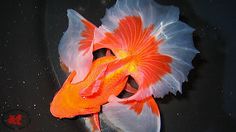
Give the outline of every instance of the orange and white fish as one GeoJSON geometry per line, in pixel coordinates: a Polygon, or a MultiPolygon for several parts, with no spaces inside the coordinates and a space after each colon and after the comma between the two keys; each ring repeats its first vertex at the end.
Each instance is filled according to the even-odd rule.
{"type": "Polygon", "coordinates": [[[179,20],[179,11],[177,7],[159,5],[152,0],[117,0],[116,4],[105,12],[107,13],[102,20],[102,25],[98,28],[84,18],[79,14],[72,10],[68,10],[69,26],[62,38],[59,45],[59,52],[61,61],[66,65],[71,73],[60,90],[55,96],[51,104],[51,112],[55,117],[62,118],[70,118],[78,115],[93,114],[97,124],[99,127],[98,118],[98,113],[102,108],[102,112],[112,124],[124,131],[160,131],[160,116],[158,107],[153,97],[162,97],[170,92],[174,94],[178,91],[181,92],[182,82],[186,81],[188,73],[192,68],[191,61],[198,52],[195,48],[193,43],[192,36],[193,29],[179,20]],[[113,55],[107,55],[93,61],[93,52],[102,48],[106,48],[112,51],[113,55]],[[129,76],[133,78],[139,86],[137,92],[126,84],[129,76]],[[136,92],[130,97],[121,99],[117,97],[124,89],[136,92]]]}

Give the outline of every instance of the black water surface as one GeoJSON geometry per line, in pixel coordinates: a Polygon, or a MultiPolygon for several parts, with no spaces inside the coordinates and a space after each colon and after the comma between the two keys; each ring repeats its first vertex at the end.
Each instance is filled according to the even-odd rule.
{"type": "MultiPolygon", "coordinates": [[[[59,88],[66,76],[60,68],[59,64],[57,47],[60,39],[67,26],[67,21],[66,10],[70,8],[75,9],[87,19],[98,26],[101,24],[100,19],[104,14],[106,9],[114,4],[116,0],[13,0],[8,0],[0,3],[0,22],[1,24],[0,33],[0,109],[1,119],[6,116],[5,114],[13,110],[22,110],[28,113],[30,120],[30,124],[20,130],[24,132],[40,131],[51,132],[66,132],[87,131],[84,126],[83,122],[80,118],[59,120],[54,118],[49,111],[49,105],[55,93],[59,88]]],[[[157,99],[161,111],[162,127],[162,132],[231,132],[236,131],[236,88],[235,84],[236,80],[234,76],[236,73],[236,54],[234,50],[236,49],[235,25],[236,21],[235,8],[236,2],[229,0],[224,1],[220,0],[156,0],[160,3],[167,5],[174,5],[180,8],[180,19],[195,28],[194,37],[195,45],[200,52],[193,61],[195,69],[190,72],[188,82],[184,83],[183,90],[183,94],[177,94],[177,96],[169,95],[162,99],[157,99]]],[[[4,120],[0,120],[0,132],[12,131],[12,129],[3,124],[4,120]]],[[[111,131],[111,129],[103,123],[103,129],[106,131],[111,131]]]]}

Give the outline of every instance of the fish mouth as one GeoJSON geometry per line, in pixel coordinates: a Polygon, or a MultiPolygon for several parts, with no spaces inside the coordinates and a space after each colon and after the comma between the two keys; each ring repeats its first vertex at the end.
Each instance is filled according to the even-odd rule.
{"type": "Polygon", "coordinates": [[[55,100],[51,103],[50,107],[50,111],[53,116],[59,118],[71,118],[75,116],[76,115],[72,113],[70,109],[71,108],[67,108],[59,105],[61,104],[57,102],[59,101],[55,101],[55,100]]]}

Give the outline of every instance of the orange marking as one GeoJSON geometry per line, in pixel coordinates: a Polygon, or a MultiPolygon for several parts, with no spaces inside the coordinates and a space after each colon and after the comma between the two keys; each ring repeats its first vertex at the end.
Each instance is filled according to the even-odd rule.
{"type": "Polygon", "coordinates": [[[101,130],[100,125],[99,114],[98,113],[94,113],[93,115],[93,119],[95,124],[94,129],[97,128],[100,132],[101,130]],[[95,128],[95,126],[96,126],[96,127],[95,128]]]}
{"type": "MultiPolygon", "coordinates": [[[[100,47],[111,49],[117,58],[122,58],[130,56],[135,56],[132,61],[135,63],[132,75],[130,75],[137,79],[137,83],[141,86],[143,86],[139,88],[148,88],[152,84],[158,82],[166,73],[171,73],[171,69],[170,64],[172,62],[172,58],[166,55],[160,54],[158,50],[160,44],[162,44],[164,40],[158,40],[151,34],[154,29],[154,25],[150,25],[147,27],[143,27],[143,23],[141,17],[137,16],[127,16],[120,20],[118,27],[113,32],[109,32],[105,33],[105,37],[97,44],[93,47],[100,47]],[[138,68],[138,70],[135,69],[138,68]]],[[[131,70],[132,72],[132,67],[131,70]]]]}
{"type": "Polygon", "coordinates": [[[81,20],[85,27],[85,28],[81,34],[81,35],[84,39],[83,38],[80,42],[81,46],[80,45],[79,50],[85,50],[89,49],[90,45],[91,46],[93,39],[94,35],[94,31],[96,27],[91,23],[86,20],[82,20],[84,19],[81,20]]]}
{"type": "Polygon", "coordinates": [[[60,62],[60,66],[63,71],[67,73],[69,73],[69,69],[61,60],[60,62]]]}
{"type": "Polygon", "coordinates": [[[137,89],[134,88],[128,83],[127,82],[125,90],[128,92],[133,94],[137,92],[137,89]]]}
{"type": "Polygon", "coordinates": [[[138,115],[142,112],[143,107],[145,103],[151,108],[152,112],[158,116],[160,115],[158,107],[153,97],[151,96],[149,97],[148,97],[144,99],[139,101],[135,100],[130,100],[123,102],[122,103],[130,105],[130,109],[134,110],[138,115]]]}

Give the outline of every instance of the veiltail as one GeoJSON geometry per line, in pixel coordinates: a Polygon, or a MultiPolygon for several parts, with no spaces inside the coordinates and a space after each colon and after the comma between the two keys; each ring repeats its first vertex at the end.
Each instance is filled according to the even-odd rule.
{"type": "Polygon", "coordinates": [[[187,76],[190,70],[193,68],[191,62],[194,57],[198,52],[194,46],[192,38],[192,33],[194,29],[179,20],[179,8],[172,6],[163,6],[158,4],[152,0],[117,0],[116,4],[105,12],[107,13],[102,20],[102,25],[95,30],[94,45],[94,49],[107,48],[111,50],[117,58],[122,59],[133,56],[134,60],[130,61],[129,75],[132,76],[139,86],[138,90],[133,96],[121,100],[113,98],[103,109],[104,115],[106,115],[111,122],[120,128],[125,131],[142,131],[142,128],[137,125],[135,129],[136,122],[141,122],[142,126],[145,130],[160,131],[160,116],[153,116],[150,105],[142,105],[141,114],[139,114],[129,107],[130,104],[124,104],[124,102],[135,101],[133,102],[144,104],[142,101],[153,97],[162,97],[170,92],[176,94],[177,91],[182,92],[182,83],[187,80],[187,76]],[[147,122],[150,124],[145,124],[147,122]]]}

